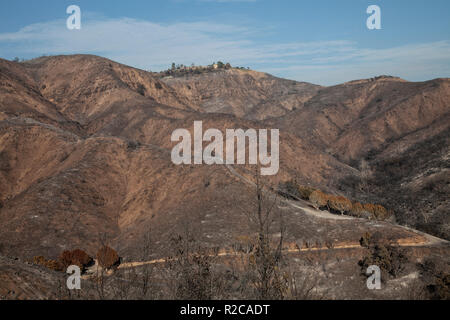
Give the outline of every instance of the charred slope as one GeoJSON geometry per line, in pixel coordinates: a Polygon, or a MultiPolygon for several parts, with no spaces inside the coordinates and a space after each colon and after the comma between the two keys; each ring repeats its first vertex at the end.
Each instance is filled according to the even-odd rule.
{"type": "Polygon", "coordinates": [[[448,152],[449,143],[448,136],[450,121],[450,79],[437,79],[425,82],[413,83],[390,77],[380,77],[373,79],[356,81],[320,90],[303,108],[273,121],[271,125],[277,125],[312,143],[318,148],[360,171],[358,175],[348,177],[337,184],[343,191],[354,197],[382,203],[396,211],[396,216],[401,223],[411,225],[439,236],[449,237],[448,212],[445,199],[449,195],[448,152]]]}
{"type": "MultiPolygon", "coordinates": [[[[154,254],[167,255],[171,236],[182,231],[188,221],[209,247],[232,244],[236,236],[247,233],[243,211],[254,191],[224,166],[174,166],[170,160],[171,134],[177,127],[192,130],[193,120],[202,120],[205,128],[266,128],[272,126],[281,130],[280,172],[268,181],[273,184],[295,177],[306,183],[336,192],[351,192],[351,188],[338,191],[344,177],[360,177],[359,171],[350,165],[367,155],[369,150],[378,149],[376,160],[388,159],[395,142],[404,141],[406,147],[423,140],[419,133],[427,132],[430,137],[444,130],[446,126],[444,110],[448,80],[437,80],[427,83],[413,84],[395,79],[379,79],[326,88],[276,78],[256,72],[232,70],[199,78],[160,81],[151,74],[94,56],[68,56],[46,57],[19,64],[1,60],[0,178],[5,182],[0,185],[0,241],[6,254],[28,257],[42,254],[53,258],[63,250],[80,247],[94,254],[102,238],[107,237],[122,254],[131,255],[138,251],[142,239],[151,229],[160,241],[154,254]],[[391,122],[411,104],[412,126],[400,122],[392,127],[399,130],[382,130],[383,135],[375,135],[375,128],[386,115],[392,114],[391,122]],[[420,92],[426,92],[425,107],[418,107],[412,103],[420,100],[420,92]],[[266,122],[248,119],[263,119],[287,113],[284,117],[266,122]],[[362,139],[354,149],[351,137],[360,135],[362,139]],[[217,110],[209,109],[208,103],[218,106],[217,110]],[[191,82],[193,95],[186,94],[191,82]],[[367,132],[361,133],[364,127],[372,128],[367,132]],[[416,113],[427,115],[422,120],[416,113]]],[[[320,219],[310,218],[294,210],[290,214],[290,241],[294,241],[303,235],[310,238],[321,231],[320,238],[335,231],[337,241],[356,241],[369,226],[365,221],[334,221],[334,231],[324,230],[320,219]]],[[[382,224],[386,231],[401,232],[394,225],[382,224]]]]}
{"type": "Polygon", "coordinates": [[[232,114],[240,118],[260,120],[281,116],[292,110],[301,108],[305,102],[311,98],[321,87],[313,84],[278,78],[265,73],[248,70],[231,69],[222,71],[205,73],[196,75],[172,78],[168,77],[162,79],[179,93],[185,96],[191,104],[197,106],[199,111],[203,112],[232,114]]]}

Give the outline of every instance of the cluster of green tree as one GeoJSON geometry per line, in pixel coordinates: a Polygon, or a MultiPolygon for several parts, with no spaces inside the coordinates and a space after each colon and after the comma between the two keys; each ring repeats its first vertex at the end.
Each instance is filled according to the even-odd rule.
{"type": "MultiPolygon", "coordinates": [[[[188,66],[181,64],[172,63],[171,67],[166,70],[159,72],[159,76],[164,77],[171,76],[175,77],[179,77],[187,75],[201,74],[203,73],[219,71],[232,69],[233,68],[230,63],[226,63],[219,61],[206,66],[196,66],[194,63],[190,66],[188,66]]],[[[243,67],[234,67],[237,69],[246,69],[243,67]]]]}

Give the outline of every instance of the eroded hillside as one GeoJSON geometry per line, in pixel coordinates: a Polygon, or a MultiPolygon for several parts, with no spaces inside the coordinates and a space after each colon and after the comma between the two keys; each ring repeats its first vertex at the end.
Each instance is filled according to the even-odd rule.
{"type": "MultiPolygon", "coordinates": [[[[394,210],[397,221],[448,239],[449,79],[438,79],[421,83],[412,83],[389,77],[357,81],[327,88],[278,78],[252,71],[235,69],[180,78],[160,79],[149,73],[94,56],[76,55],[38,58],[21,64],[0,59],[0,254],[27,259],[40,255],[55,259],[65,249],[82,248],[92,255],[106,238],[127,260],[139,259],[142,243],[149,232],[156,238],[151,259],[163,258],[171,254],[173,236],[184,232],[186,226],[195,230],[199,241],[206,247],[229,251],[242,236],[249,235],[247,212],[254,210],[254,179],[251,166],[227,165],[174,165],[171,160],[171,132],[184,127],[192,133],[194,121],[203,121],[203,130],[214,128],[224,131],[228,128],[280,128],[280,169],[277,175],[266,178],[268,193],[275,195],[278,184],[294,179],[303,184],[356,200],[380,203],[394,210]]],[[[437,255],[449,251],[446,241],[432,241],[421,233],[396,225],[394,219],[385,222],[342,216],[315,209],[308,202],[278,199],[276,209],[286,220],[286,243],[293,248],[307,244],[357,247],[363,233],[380,231],[391,240],[406,246],[432,247],[437,255]]]]}

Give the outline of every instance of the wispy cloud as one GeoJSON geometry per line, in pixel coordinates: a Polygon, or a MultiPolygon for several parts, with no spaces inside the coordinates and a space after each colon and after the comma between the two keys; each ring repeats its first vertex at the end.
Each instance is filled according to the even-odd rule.
{"type": "Polygon", "coordinates": [[[257,0],[196,0],[199,2],[208,2],[225,3],[229,3],[246,2],[257,2],[257,0]]]}
{"type": "Polygon", "coordinates": [[[340,52],[316,56],[307,61],[299,59],[291,65],[281,62],[275,67],[268,67],[266,71],[274,74],[278,74],[290,78],[301,80],[306,76],[311,82],[329,84],[335,84],[354,79],[373,77],[379,75],[394,75],[410,80],[426,80],[439,77],[450,77],[450,41],[444,41],[434,42],[408,45],[382,49],[375,49],[359,48],[355,45],[348,47],[340,52]]]}
{"type": "Polygon", "coordinates": [[[446,41],[424,43],[380,49],[363,48],[354,42],[344,40],[328,41],[260,44],[253,40],[251,36],[260,31],[247,27],[205,21],[197,22],[164,24],[128,18],[108,19],[95,17],[95,19],[84,18],[81,30],[70,31],[66,29],[64,20],[53,21],[29,25],[16,32],[8,33],[0,33],[0,55],[24,56],[28,57],[46,54],[61,54],[84,53],[98,54],[123,63],[146,69],[158,70],[166,67],[172,62],[188,64],[207,64],[219,60],[228,61],[235,65],[245,65],[280,76],[327,85],[382,74],[396,75],[412,80],[423,80],[429,78],[446,76],[450,75],[450,42],[446,41]]]}

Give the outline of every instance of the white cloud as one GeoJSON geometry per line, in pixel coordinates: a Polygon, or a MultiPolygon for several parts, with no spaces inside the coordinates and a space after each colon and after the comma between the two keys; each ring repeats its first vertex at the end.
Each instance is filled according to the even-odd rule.
{"type": "Polygon", "coordinates": [[[381,49],[360,48],[355,42],[341,40],[335,41],[276,43],[268,45],[257,44],[251,36],[260,31],[251,28],[210,22],[198,22],[163,24],[129,18],[109,19],[98,18],[83,18],[82,29],[70,31],[66,29],[64,20],[60,20],[29,25],[16,32],[8,33],[0,33],[0,54],[14,56],[38,56],[44,54],[64,54],[83,53],[98,54],[123,63],[145,69],[157,70],[168,67],[171,62],[187,64],[207,64],[219,60],[228,61],[235,65],[248,66],[280,76],[322,84],[331,84],[383,74],[397,75],[410,80],[423,80],[431,78],[449,76],[450,66],[450,42],[445,41],[417,44],[381,49]]]}
{"type": "Polygon", "coordinates": [[[199,2],[208,2],[225,3],[229,3],[246,2],[255,2],[258,0],[196,0],[199,2]]]}

